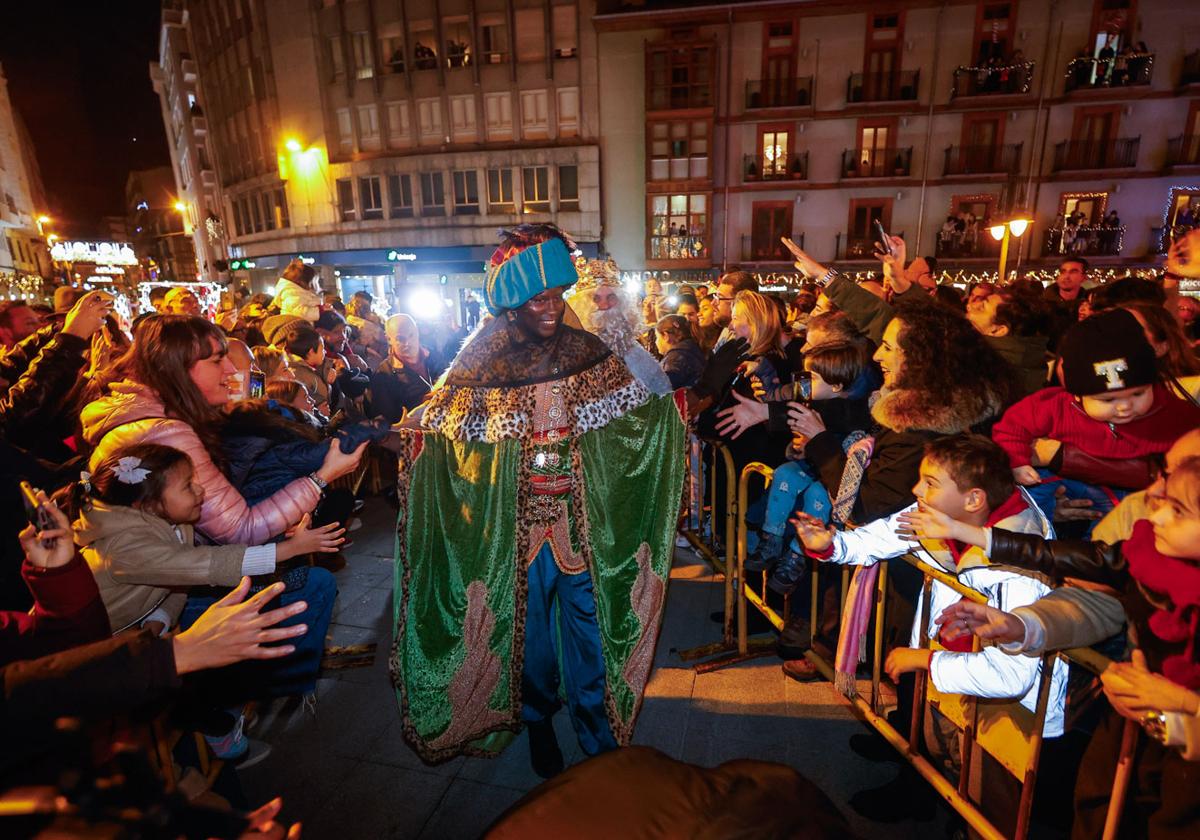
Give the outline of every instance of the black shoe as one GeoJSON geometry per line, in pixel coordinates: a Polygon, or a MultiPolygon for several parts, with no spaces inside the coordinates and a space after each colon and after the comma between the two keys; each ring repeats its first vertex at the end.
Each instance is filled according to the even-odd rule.
{"type": "Polygon", "coordinates": [[[878,734],[872,733],[860,733],[850,736],[849,741],[850,749],[859,756],[869,761],[876,762],[901,762],[901,757],[888,741],[878,734]]]}
{"type": "Polygon", "coordinates": [[[894,780],[880,787],[859,791],[852,795],[849,800],[850,807],[859,815],[874,822],[893,823],[909,820],[930,821],[935,815],[935,804],[932,793],[914,771],[903,769],[894,780]]]}
{"type": "Polygon", "coordinates": [[[563,756],[558,745],[551,717],[540,721],[527,723],[531,763],[533,771],[542,779],[548,779],[562,772],[564,768],[563,756]]]}
{"type": "Polygon", "coordinates": [[[782,535],[762,533],[756,550],[745,559],[744,570],[750,572],[758,572],[769,571],[779,560],[784,548],[782,535]]]}
{"type": "Polygon", "coordinates": [[[768,587],[782,595],[790,595],[803,577],[806,569],[806,559],[803,553],[798,552],[789,548],[775,567],[767,582],[768,587]]]}

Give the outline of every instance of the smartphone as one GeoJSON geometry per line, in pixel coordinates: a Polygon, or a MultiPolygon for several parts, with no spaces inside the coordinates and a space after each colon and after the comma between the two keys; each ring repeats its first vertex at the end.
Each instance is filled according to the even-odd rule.
{"type": "Polygon", "coordinates": [[[792,380],[793,400],[797,401],[807,406],[811,404],[812,400],[812,373],[807,371],[792,374],[792,380]]]}
{"type": "MultiPolygon", "coordinates": [[[[39,531],[51,530],[57,527],[57,523],[50,513],[38,500],[38,492],[28,481],[20,481],[19,486],[28,521],[39,531]]],[[[57,538],[41,539],[42,547],[46,549],[53,548],[57,542],[57,538]]]]}
{"type": "Polygon", "coordinates": [[[262,399],[265,395],[265,373],[257,370],[252,370],[249,374],[248,397],[251,399],[262,399]]]}
{"type": "Polygon", "coordinates": [[[894,256],[894,251],[890,242],[890,238],[883,227],[881,220],[876,219],[874,223],[883,251],[890,256],[894,256]]]}

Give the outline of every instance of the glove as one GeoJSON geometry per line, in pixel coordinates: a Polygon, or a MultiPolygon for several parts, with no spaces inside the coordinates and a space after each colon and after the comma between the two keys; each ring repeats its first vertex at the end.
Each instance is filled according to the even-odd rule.
{"type": "Polygon", "coordinates": [[[697,396],[704,397],[714,396],[725,388],[737,367],[747,356],[749,342],[741,338],[734,338],[715,350],[708,360],[705,367],[693,389],[697,396]]]}

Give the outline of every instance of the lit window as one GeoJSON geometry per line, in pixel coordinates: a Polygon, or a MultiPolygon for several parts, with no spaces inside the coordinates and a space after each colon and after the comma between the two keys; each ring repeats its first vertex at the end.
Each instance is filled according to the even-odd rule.
{"type": "Polygon", "coordinates": [[[374,62],[371,38],[369,32],[352,32],[351,37],[351,43],[356,79],[369,79],[374,77],[374,62]]]}

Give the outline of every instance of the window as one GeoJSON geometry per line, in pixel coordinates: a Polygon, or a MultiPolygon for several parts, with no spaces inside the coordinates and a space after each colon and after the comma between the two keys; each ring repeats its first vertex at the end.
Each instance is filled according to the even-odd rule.
{"type": "Polygon", "coordinates": [[[281,228],[290,228],[290,218],[286,198],[286,194],[284,188],[279,188],[274,191],[275,201],[275,207],[277,215],[278,226],[281,228]]]}
{"type": "Polygon", "coordinates": [[[558,131],[559,137],[574,137],[579,135],[579,89],[575,87],[557,89],[557,103],[558,131]]]}
{"type": "Polygon", "coordinates": [[[420,173],[421,184],[422,216],[445,216],[445,202],[443,176],[439,171],[434,173],[420,173]]]}
{"type": "Polygon", "coordinates": [[[467,67],[473,61],[470,24],[466,16],[444,18],[443,22],[442,33],[446,43],[446,56],[447,66],[451,68],[467,67]]]}
{"type": "Polygon", "coordinates": [[[514,208],[513,181],[513,174],[511,169],[490,169],[487,173],[489,211],[496,212],[513,212],[514,208]]]}
{"type": "Polygon", "coordinates": [[[396,148],[409,145],[411,141],[411,129],[409,115],[408,103],[403,101],[386,103],[387,126],[390,147],[396,148]]]}
{"type": "Polygon", "coordinates": [[[647,83],[649,91],[650,110],[657,110],[707,107],[712,104],[712,84],[715,49],[709,44],[673,44],[669,46],[654,46],[647,50],[647,83]]]}
{"type": "Polygon", "coordinates": [[[579,211],[578,167],[573,165],[558,167],[559,211],[579,211]]]}
{"type": "Polygon", "coordinates": [[[708,256],[707,243],[707,196],[702,194],[658,195],[652,197],[650,249],[650,258],[664,260],[682,260],[704,258],[708,256]]]}
{"type": "Polygon", "coordinates": [[[453,187],[454,215],[479,215],[479,200],[477,176],[477,172],[473,170],[466,170],[452,172],[453,187]]]}
{"type": "Polygon", "coordinates": [[[368,220],[383,219],[383,207],[381,187],[381,178],[377,176],[359,177],[359,194],[362,211],[362,219],[368,220]]]}
{"type": "Polygon", "coordinates": [[[327,53],[329,61],[330,73],[330,81],[338,81],[342,79],[345,73],[344,56],[342,50],[342,44],[340,36],[330,36],[327,40],[327,53]]]}
{"type": "Polygon", "coordinates": [[[356,217],[356,211],[354,198],[353,185],[351,179],[347,178],[343,178],[336,181],[340,217],[342,221],[353,221],[356,217]]]}
{"type": "Polygon", "coordinates": [[[253,196],[247,196],[246,201],[249,206],[253,220],[253,229],[254,233],[258,233],[262,232],[264,228],[261,214],[259,204],[253,196]]]}
{"type": "Polygon", "coordinates": [[[576,7],[572,5],[557,5],[552,8],[552,26],[554,53],[555,58],[571,58],[576,56],[578,51],[578,43],[576,19],[576,7]]]}
{"type": "Polygon", "coordinates": [[[399,24],[394,24],[385,28],[395,33],[381,34],[380,43],[380,54],[381,60],[390,73],[403,73],[405,69],[404,41],[402,36],[399,32],[399,24]]]}
{"type": "Polygon", "coordinates": [[[455,139],[475,140],[476,135],[475,95],[463,96],[451,96],[449,100],[450,108],[452,134],[455,139]]]}
{"type": "Polygon", "coordinates": [[[370,36],[368,32],[352,32],[351,37],[351,45],[356,79],[369,79],[374,77],[374,60],[370,36]]]}
{"type": "Polygon", "coordinates": [[[407,174],[393,174],[388,176],[389,218],[408,218],[413,216],[413,206],[411,182],[411,177],[407,174]]]}
{"type": "Polygon", "coordinates": [[[413,45],[413,65],[418,70],[428,70],[437,69],[438,63],[438,44],[433,22],[428,20],[410,23],[410,29],[413,45]]]}
{"type": "Polygon", "coordinates": [[[505,92],[501,93],[484,93],[485,119],[488,139],[510,139],[512,135],[512,103],[511,94],[505,92]]]}
{"type": "Polygon", "coordinates": [[[518,62],[533,62],[545,60],[546,56],[545,29],[544,24],[544,11],[541,7],[517,9],[515,13],[516,49],[518,62]]]}
{"type": "Polygon", "coordinates": [[[231,203],[234,219],[236,235],[240,237],[246,233],[246,227],[242,207],[240,201],[233,199],[231,203]]]}
{"type": "Polygon", "coordinates": [[[338,139],[338,149],[343,153],[348,153],[353,150],[354,142],[350,112],[348,108],[340,108],[336,110],[336,115],[338,139]]]}
{"type": "Polygon", "coordinates": [[[523,181],[523,208],[525,213],[536,212],[548,212],[550,208],[549,196],[548,167],[527,167],[522,169],[523,181]]]}
{"type": "Polygon", "coordinates": [[[547,92],[543,90],[521,91],[521,109],[522,132],[525,138],[544,137],[548,136],[547,92]]]}
{"type": "Polygon", "coordinates": [[[420,136],[423,141],[431,139],[437,142],[441,142],[443,138],[440,99],[436,98],[417,99],[417,104],[420,136]]]}
{"type": "Polygon", "coordinates": [[[378,107],[374,104],[358,106],[358,112],[361,148],[366,149],[379,149],[381,145],[381,139],[378,115],[378,107]]]}
{"type": "Polygon", "coordinates": [[[754,202],[752,208],[751,251],[742,258],[757,261],[790,261],[787,249],[782,245],[781,237],[792,237],[792,222],[793,202],[754,202]]]}
{"type": "Polygon", "coordinates": [[[851,199],[849,213],[849,225],[846,239],[845,258],[856,258],[869,257],[874,251],[876,239],[875,234],[875,221],[879,221],[887,231],[891,231],[891,218],[892,200],[888,198],[870,198],[866,199],[851,199]]]}
{"type": "Polygon", "coordinates": [[[493,12],[480,14],[480,61],[485,64],[495,64],[502,63],[507,60],[509,50],[507,21],[503,12],[493,12]]]}
{"type": "Polygon", "coordinates": [[[705,119],[673,122],[655,122],[650,124],[650,179],[658,181],[673,180],[706,179],[708,175],[709,124],[705,119]]]}
{"type": "Polygon", "coordinates": [[[273,202],[270,193],[265,192],[253,199],[261,201],[264,220],[266,230],[270,231],[275,229],[276,225],[276,217],[273,202]]]}

